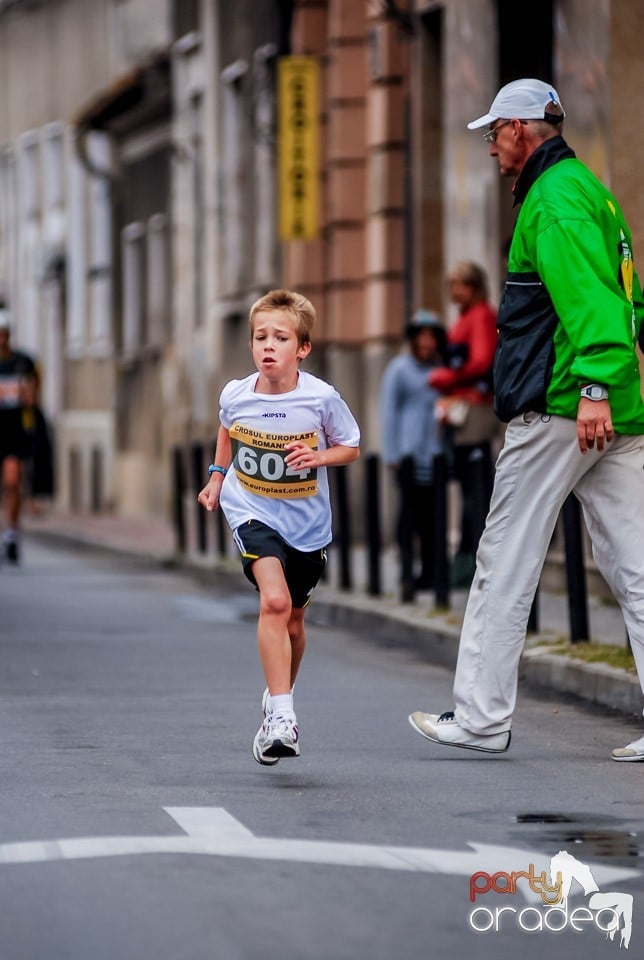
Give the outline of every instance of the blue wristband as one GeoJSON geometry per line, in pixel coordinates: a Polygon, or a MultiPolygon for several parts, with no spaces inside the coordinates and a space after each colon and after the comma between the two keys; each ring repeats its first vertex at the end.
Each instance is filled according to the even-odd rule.
{"type": "Polygon", "coordinates": [[[211,464],[208,468],[209,477],[214,473],[220,473],[225,476],[227,472],[227,469],[220,465],[211,464]]]}

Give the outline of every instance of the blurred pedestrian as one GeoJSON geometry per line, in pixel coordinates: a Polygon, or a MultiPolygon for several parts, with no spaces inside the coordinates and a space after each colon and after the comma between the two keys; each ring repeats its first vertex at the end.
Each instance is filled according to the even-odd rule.
{"type": "Polygon", "coordinates": [[[428,385],[428,373],[443,361],[446,339],[444,327],[436,313],[425,309],[418,309],[405,329],[409,349],[391,360],[385,369],[381,387],[380,402],[383,462],[393,470],[398,490],[397,533],[400,563],[401,601],[412,602],[416,591],[431,589],[433,585],[434,533],[433,461],[440,448],[440,437],[435,415],[436,391],[428,385]],[[415,575],[414,568],[418,553],[421,569],[415,575]]]}
{"type": "Polygon", "coordinates": [[[251,352],[257,372],[224,385],[220,398],[220,423],[214,461],[209,468],[210,479],[197,498],[210,511],[221,505],[241,555],[245,575],[259,591],[258,647],[267,685],[262,698],[263,721],[253,741],[252,754],[260,765],[274,765],[280,758],[300,756],[299,734],[293,700],[293,688],[306,644],[304,613],[326,564],[326,549],[331,540],[331,513],[327,468],[349,463],[359,458],[359,428],[348,407],[333,386],[298,368],[311,351],[311,332],[316,316],[314,306],[303,296],[291,291],[273,290],[256,301],[250,311],[251,352]]]}
{"type": "Polygon", "coordinates": [[[29,379],[25,385],[22,422],[29,439],[29,457],[25,464],[23,487],[23,494],[27,510],[35,514],[41,512],[43,500],[51,499],[54,492],[54,472],[52,427],[40,404],[40,391],[41,375],[39,366],[36,362],[36,377],[29,379]]]}
{"type": "MultiPolygon", "coordinates": [[[[477,567],[462,626],[453,691],[455,709],[435,714],[417,711],[408,718],[416,731],[436,743],[491,753],[508,750],[517,694],[519,664],[535,592],[560,510],[572,492],[581,502],[596,564],[620,604],[644,691],[644,401],[636,344],[642,337],[644,298],[634,266],[630,231],[616,199],[577,157],[562,136],[564,112],[558,92],[549,84],[529,77],[512,82],[499,90],[488,113],[468,124],[470,130],[490,125],[484,137],[502,175],[513,177],[514,202],[521,205],[509,254],[507,282],[499,309],[499,339],[494,368],[495,409],[507,426],[503,448],[497,461],[492,503],[477,555],[477,567]]],[[[615,761],[644,761],[644,735],[611,753],[615,761]]]]}
{"type": "Polygon", "coordinates": [[[493,410],[492,368],[497,341],[496,311],[489,300],[487,275],[480,266],[470,261],[460,261],[455,264],[448,277],[451,302],[458,306],[458,316],[447,332],[448,345],[445,365],[429,373],[429,385],[443,394],[438,402],[439,418],[445,425],[448,438],[452,474],[458,483],[461,499],[460,536],[458,547],[451,566],[450,581],[452,587],[469,587],[474,573],[476,552],[487,514],[493,483],[493,443],[499,432],[499,421],[493,410]]]}
{"type": "Polygon", "coordinates": [[[37,381],[36,366],[31,356],[12,347],[11,340],[11,327],[8,307],[4,301],[0,301],[0,462],[4,524],[2,539],[3,551],[8,563],[17,564],[20,558],[20,520],[22,501],[23,465],[31,455],[30,437],[22,420],[27,405],[28,391],[37,381]]]}

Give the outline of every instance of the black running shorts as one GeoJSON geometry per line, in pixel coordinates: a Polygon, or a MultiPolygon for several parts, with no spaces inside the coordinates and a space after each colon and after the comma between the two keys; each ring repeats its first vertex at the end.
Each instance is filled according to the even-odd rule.
{"type": "Polygon", "coordinates": [[[257,587],[253,572],[254,561],[264,557],[277,557],[281,563],[294,608],[305,608],[309,602],[311,595],[325,568],[327,556],[325,548],[309,552],[302,552],[292,547],[274,530],[260,521],[250,520],[238,527],[233,535],[241,556],[244,573],[251,583],[257,587]]]}
{"type": "Polygon", "coordinates": [[[21,459],[27,459],[30,455],[31,440],[29,435],[23,428],[21,418],[21,411],[1,411],[0,416],[0,463],[7,457],[17,457],[21,459]]]}

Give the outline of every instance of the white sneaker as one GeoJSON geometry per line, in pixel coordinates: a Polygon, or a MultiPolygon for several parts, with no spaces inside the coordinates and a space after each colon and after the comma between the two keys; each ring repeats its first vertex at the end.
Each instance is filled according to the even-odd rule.
{"type": "MultiPolygon", "coordinates": [[[[279,762],[279,757],[263,757],[259,744],[264,725],[262,724],[254,739],[252,751],[256,761],[262,765],[273,766],[279,762]]],[[[261,705],[262,713],[265,720],[268,712],[268,704],[270,696],[268,686],[263,690],[261,705]]]]}
{"type": "Polygon", "coordinates": [[[644,760],[644,736],[621,748],[617,748],[612,751],[612,759],[619,761],[624,761],[631,762],[644,760]]]}
{"type": "Polygon", "coordinates": [[[486,735],[475,734],[466,730],[456,722],[453,711],[448,711],[438,715],[416,711],[409,716],[409,722],[413,729],[426,738],[440,744],[491,753],[501,753],[506,751],[510,745],[511,735],[511,730],[496,734],[486,735]]]}
{"type": "Polygon", "coordinates": [[[283,757],[295,757],[300,756],[299,737],[296,718],[286,718],[272,714],[266,716],[254,739],[253,746],[253,755],[256,761],[263,765],[272,765],[283,757]]]}

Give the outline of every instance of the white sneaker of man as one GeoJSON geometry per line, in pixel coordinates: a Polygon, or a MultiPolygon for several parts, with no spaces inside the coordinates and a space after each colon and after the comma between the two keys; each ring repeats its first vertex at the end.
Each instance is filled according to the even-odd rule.
{"type": "Polygon", "coordinates": [[[631,742],[622,748],[617,748],[612,751],[612,760],[631,762],[644,760],[644,736],[631,742]]]}
{"type": "Polygon", "coordinates": [[[416,711],[409,716],[409,722],[413,729],[429,740],[440,744],[490,753],[504,753],[510,745],[511,735],[510,730],[495,734],[487,735],[479,735],[466,730],[456,722],[453,711],[447,711],[439,715],[416,711]]]}

